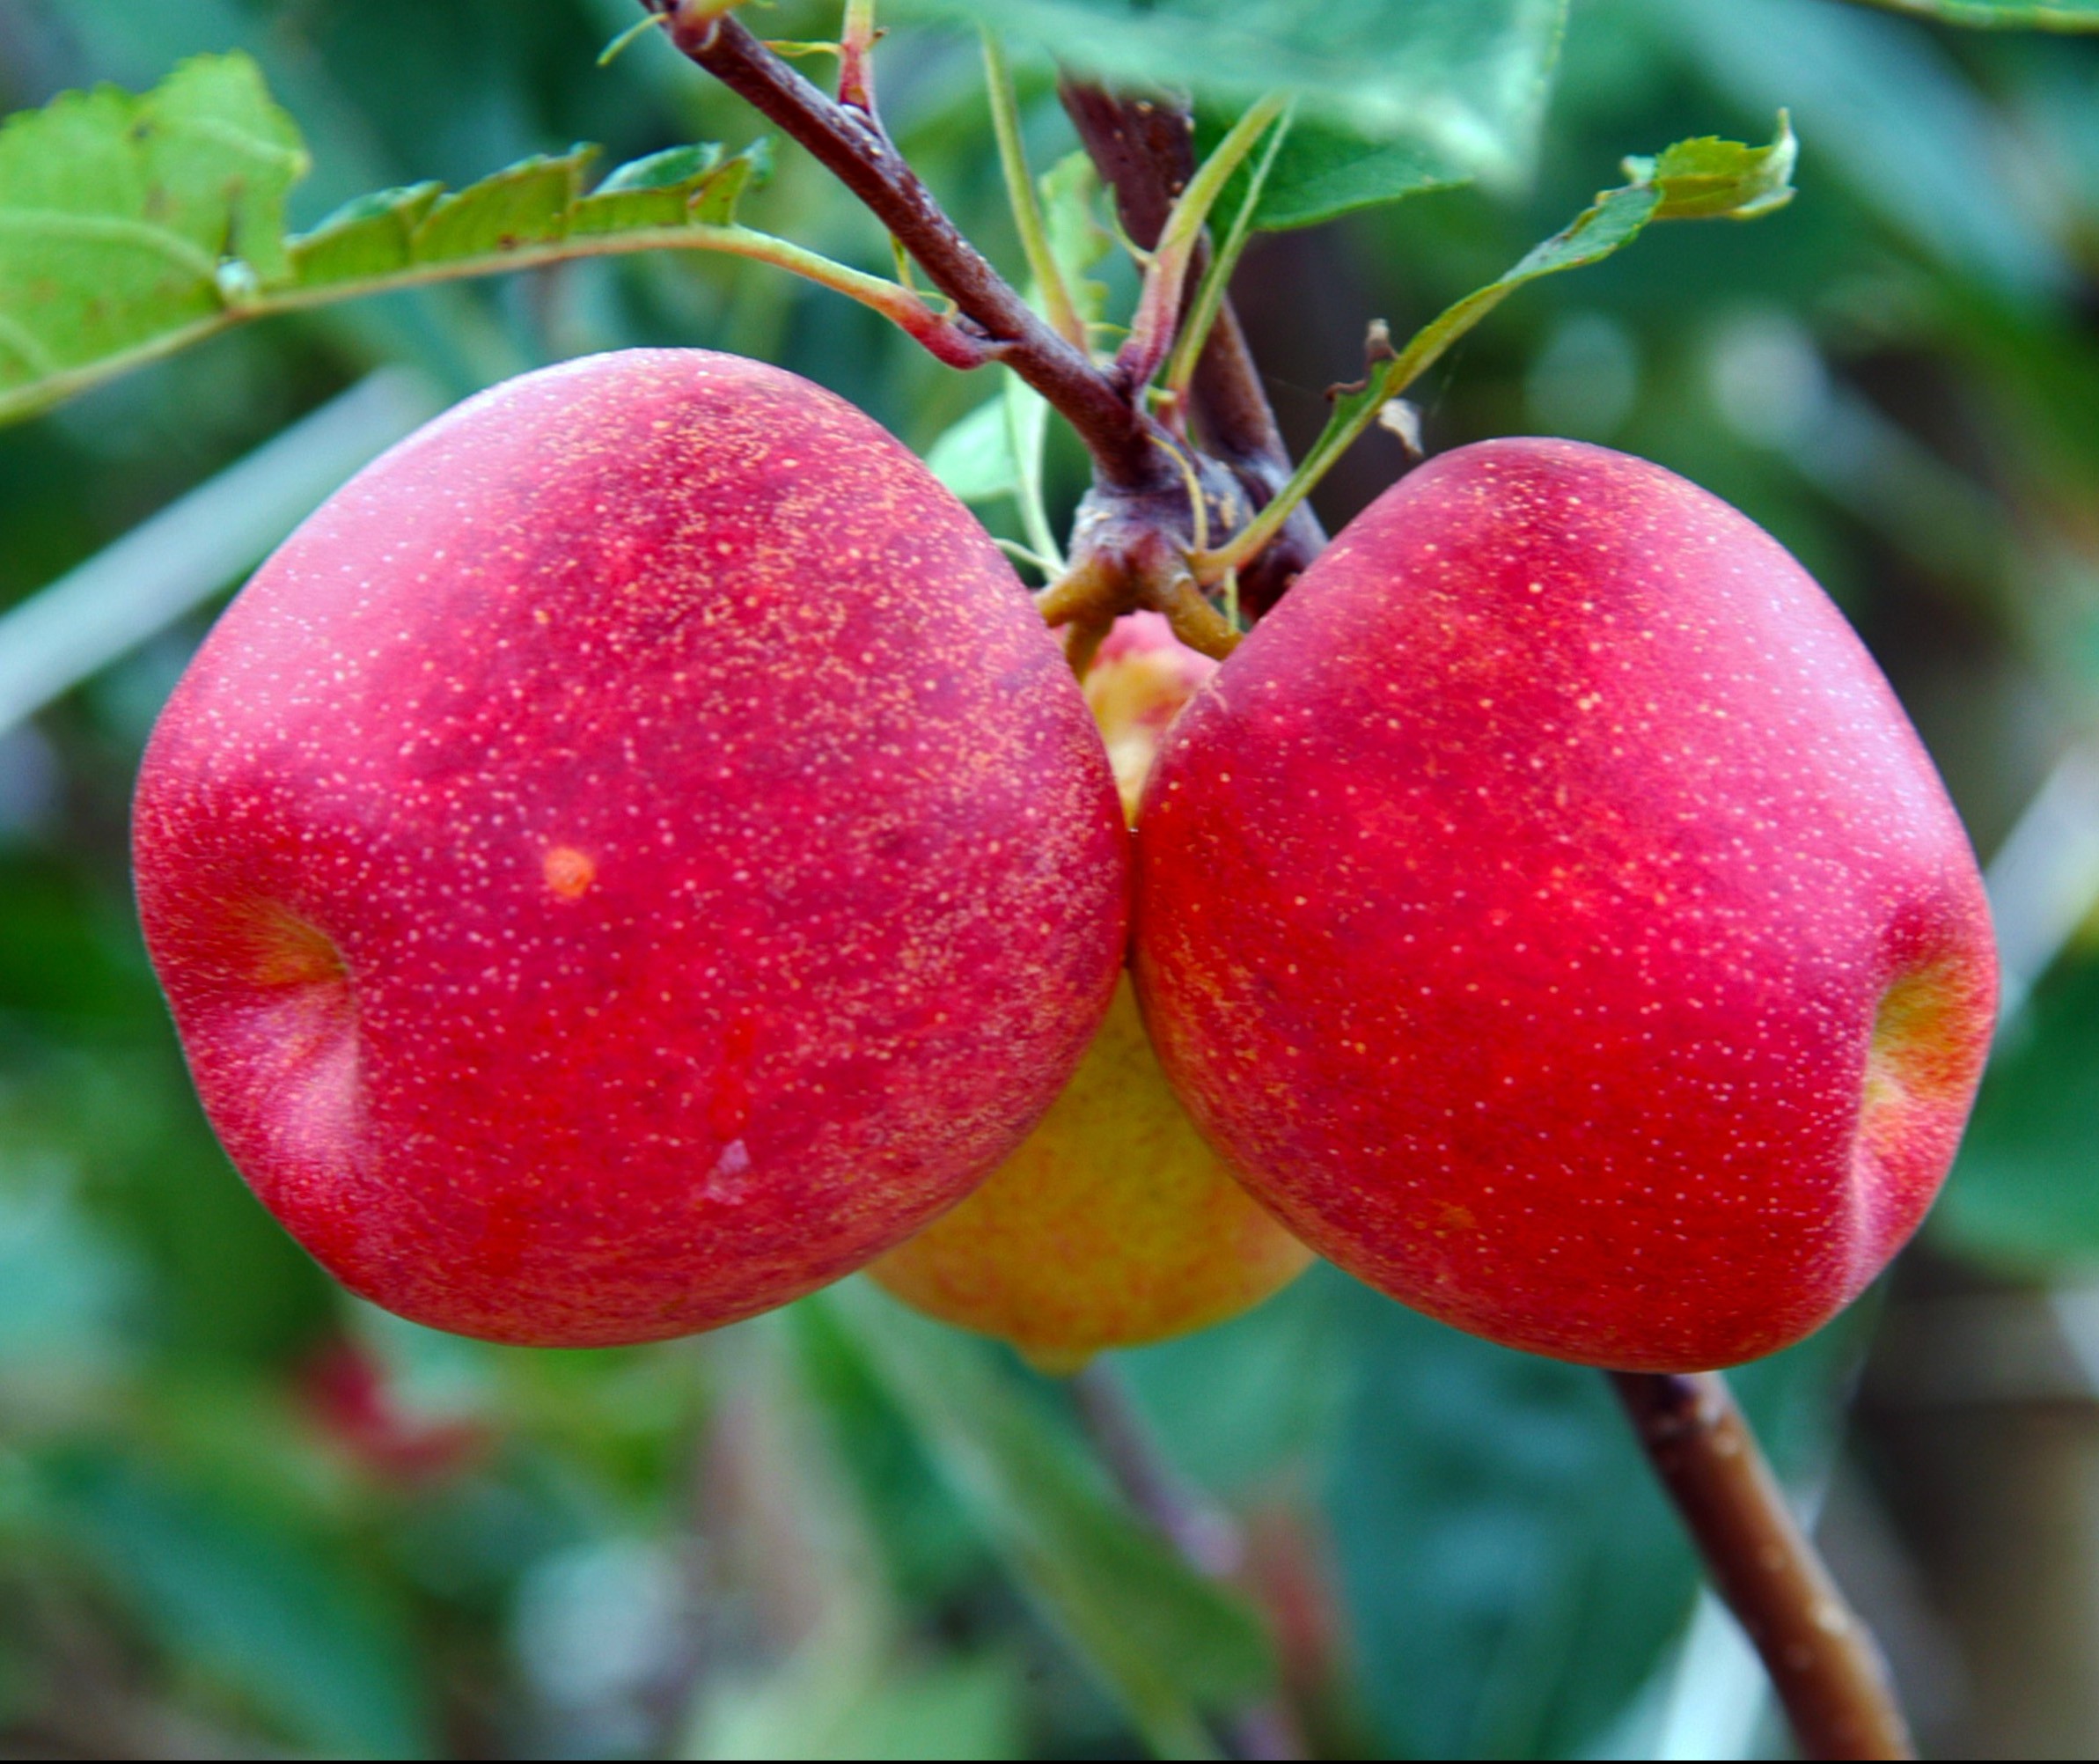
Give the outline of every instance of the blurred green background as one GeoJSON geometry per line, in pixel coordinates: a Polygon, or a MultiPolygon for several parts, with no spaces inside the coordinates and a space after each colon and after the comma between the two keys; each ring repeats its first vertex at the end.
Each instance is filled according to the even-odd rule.
{"type": "MultiPolygon", "coordinates": [[[[1280,1711],[1317,1756],[1784,1756],[1758,1667],[1714,1606],[1596,1376],[1486,1347],[1418,1319],[1324,1268],[1247,1319],[1113,1367],[1240,1591],[1212,1602],[1124,1522],[1066,1389],[854,1285],[720,1335],[642,1351],[532,1354],[433,1335],[344,1298],[250,1201],[200,1118],[133,926],[124,853],[128,783],[151,718],[218,602],[167,621],[187,583],[221,592],[360,459],[453,397],[539,362],[638,342],[708,345],[775,360],[845,393],[922,450],[992,389],[938,367],[862,310],[755,265],[686,256],[584,264],[269,321],[120,381],[0,437],[0,606],[88,564],[115,659],[0,737],[0,1751],[17,1756],[1112,1757],[1230,1742],[1249,1704],[1280,1711]]],[[[1416,391],[1431,449],[1506,432],[1566,433],[1642,452],[1735,501],[1797,552],[1857,623],[1918,721],[1986,859],[2016,1003],[1949,1197],[1882,1290],[1823,1336],[1737,1378],[1782,1470],[1887,1648],[1927,1749],[1957,1755],[2089,1757],[2099,1746],[2099,43],[1958,32],[1820,0],[1577,0],[1530,187],[1442,192],[1254,244],[1236,291],[1287,430],[1302,446],[1378,314],[1402,335],[1562,224],[1634,153],[1703,132],[1762,140],[1786,104],[1803,141],[1795,204],[1756,225],[1662,228],[1609,263],[1520,293],[1416,391]]],[[[143,90],[196,50],[248,49],[314,151],[294,224],[379,185],[473,177],[584,138],[624,158],[693,137],[744,143],[760,123],[654,39],[598,67],[623,1],[0,0],[0,109],[104,79],[143,90]]],[[[1016,272],[971,43],[903,29],[877,62],[891,129],[971,235],[1016,272]]],[[[746,217],[847,260],[884,268],[885,241],[794,148],[746,217]]],[[[1399,443],[1374,432],[1322,489],[1333,526],[1404,469],[1399,443]]],[[[1040,65],[1020,67],[1037,166],[1074,145],[1040,65]]],[[[822,35],[827,13],[782,5],[766,33],[822,35]]],[[[1055,496],[1068,510],[1082,462],[1056,447],[1055,496]]]]}

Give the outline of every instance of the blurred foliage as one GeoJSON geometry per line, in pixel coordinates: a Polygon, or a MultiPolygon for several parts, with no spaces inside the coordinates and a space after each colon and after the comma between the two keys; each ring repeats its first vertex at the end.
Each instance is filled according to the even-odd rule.
{"type": "Polygon", "coordinates": [[[2000,1040],[1963,1148],[1963,1180],[1947,1198],[1941,1226],[1973,1253],[2016,1270],[2037,1272],[2099,1267],[2099,1185],[2088,1178],[2099,1166],[2099,961],[2088,948],[2065,957],[2038,989],[2026,1017],[2000,1040]],[[2071,1180],[2071,1172],[2086,1172],[2086,1180],[2071,1180]]]}
{"type": "MultiPolygon", "coordinates": [[[[1232,1591],[1195,1582],[1130,1520],[1083,1451],[1070,1395],[994,1349],[924,1327],[855,1287],[719,1336],[640,1351],[538,1355],[434,1336],[341,1297],[248,1199],[199,1116],[133,928],[123,856],[128,785],[146,728],[204,621],[164,630],[0,742],[0,1745],[34,1755],[1110,1756],[1215,1745],[1220,1709],[1274,1672],[1291,1716],[1326,1755],[1646,1756],[1684,1672],[1694,1567],[1596,1378],[1459,1338],[1323,1269],[1233,1325],[1117,1359],[1177,1473],[1244,1538],[1232,1591]]],[[[1754,227],[1661,229],[1635,252],[1516,295],[1415,387],[1430,446],[1533,430],[1604,441],[1656,459],[1736,502],[1803,557],[1882,657],[1988,855],[2060,756],[2092,731],[2099,666],[2099,48],[2066,37],[1977,33],[1813,0],[1581,0],[1571,14],[1531,180],[1456,189],[1438,143],[1386,144],[1381,169],[1308,133],[1277,224],[1351,209],[1338,223],[1259,239],[1238,276],[1238,303],[1295,445],[1315,437],[1375,315],[1402,335],[1497,275],[1611,182],[1626,151],[1708,133],[1757,140],[1787,106],[1802,143],[1793,206],[1754,227]],[[1359,208],[1367,177],[1415,196],[1359,208]]],[[[294,314],[218,338],[0,435],[0,606],[25,598],[381,364],[404,363],[454,394],[538,363],[627,343],[696,343],[774,359],[847,394],[922,449],[988,397],[845,301],[756,264],[662,253],[294,314]]],[[[625,0],[0,0],[0,106],[24,108],[104,79],[143,92],[190,54],[244,50],[309,143],[314,171],[288,195],[295,230],[360,193],[435,178],[453,186],[589,138],[617,161],[760,129],[653,36],[600,69],[596,52],[632,18],[625,0]]],[[[2073,950],[2011,1030],[1949,1199],[1927,1235],[1941,1259],[2048,1280],[2099,1260],[2099,968],[2073,950]]],[[[995,260],[1016,268],[972,43],[898,10],[879,61],[884,113],[912,160],[995,260]]],[[[1853,1320],[1739,1378],[1785,1472],[1809,1490],[1827,1478],[1870,1319],[1853,1320]]],[[[801,154],[783,149],[750,223],[883,274],[887,241],[801,154]]],[[[1496,46],[1507,163],[1552,7],[1422,8],[1496,46]]],[[[1373,431],[1321,489],[1335,524],[1403,469],[1398,441],[1373,431]]],[[[1071,151],[1043,59],[1017,64],[1035,164],[1071,151]]],[[[1105,6],[1016,3],[1000,12],[1053,40],[1105,6]]],[[[1172,45],[1232,48],[1193,4],[1156,9],[1172,45]]],[[[1052,440],[1050,501],[1061,518],[1081,488],[1076,451],[1052,440]]],[[[826,10],[782,4],[767,33],[821,35],[826,10]]],[[[1127,267],[1098,270],[1127,311],[1127,267]]]]}
{"type": "Polygon", "coordinates": [[[1169,85],[1241,106],[1281,83],[1300,88],[1311,129],[1283,147],[1275,194],[1259,224],[1291,226],[1425,186],[1483,176],[1506,184],[1522,176],[1534,150],[1567,0],[1330,0],[1312,7],[1290,0],[897,0],[892,13],[985,26],[1099,77],[1169,85]]]}

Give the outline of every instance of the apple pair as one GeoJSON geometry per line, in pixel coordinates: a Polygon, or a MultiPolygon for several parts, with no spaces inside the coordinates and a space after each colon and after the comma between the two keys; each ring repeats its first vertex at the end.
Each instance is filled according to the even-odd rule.
{"type": "Polygon", "coordinates": [[[358,474],[268,562],[210,636],[155,731],[138,790],[135,849],[146,934],[207,1108],[235,1162],[290,1231],[353,1290],[419,1320],[494,1339],[579,1345],[681,1334],[779,1305],[878,1257],[892,1287],[1054,1361],[1215,1319],[1288,1279],[1305,1254],[1231,1180],[1312,1247],[1412,1305],[1516,1346],[1631,1370],[1722,1365],[1797,1340],[1853,1297],[1914,1228],[1949,1163],[1987,1043],[1994,965],[1973,856],[1909,724],[1844,621],[1784,551],[1738,513],[1652,465],[1572,443],[1496,442],[1443,455],[1373,504],[1207,682],[1153,633],[1112,647],[1093,694],[1131,776],[1159,746],[1131,838],[1095,716],[1019,584],[975,520],[896,442],[842,401],[777,369],[698,351],[632,351],[525,376],[459,408],[358,474]]]}

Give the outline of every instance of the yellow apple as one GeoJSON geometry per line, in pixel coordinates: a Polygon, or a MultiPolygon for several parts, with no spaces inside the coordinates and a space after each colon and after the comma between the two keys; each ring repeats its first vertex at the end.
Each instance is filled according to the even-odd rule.
{"type": "MultiPolygon", "coordinates": [[[[1101,1349],[1138,1345],[1202,1328],[1244,1311],[1276,1291],[1309,1265],[1312,1254],[1255,1203],[1201,1139],[1165,1083],[1126,976],[1078,1070],[1033,1133],[971,1196],[871,1267],[876,1280],[928,1315],[1010,1341],[1044,1371],[1074,1371],[1101,1349]]],[[[1133,813],[1160,737],[1215,664],[1178,643],[1158,614],[1137,613],[1119,621],[1084,683],[1127,807],[1133,813]]]]}

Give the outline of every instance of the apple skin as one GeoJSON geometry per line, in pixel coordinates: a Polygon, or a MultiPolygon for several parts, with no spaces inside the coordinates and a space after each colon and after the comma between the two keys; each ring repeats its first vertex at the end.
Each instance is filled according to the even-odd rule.
{"type": "Polygon", "coordinates": [[[1771,1353],[1816,1329],[1862,1290],[1921,1221],[1956,1148],[1993,1027],[1996,963],[1982,887],[1965,834],[1902,709],[1838,612],[1777,542],[1714,496],[1646,461],[1575,443],[1523,438],[1464,447],[1419,468],[1356,518],[1190,704],[1164,742],[1140,820],[1135,974],[1163,1068],[1204,1132],[1296,1233],[1367,1283],[1457,1327],[1542,1354],[1633,1371],[1706,1370],[1771,1353]]]}
{"type": "Polygon", "coordinates": [[[1024,1137],[1069,1077],[1112,997],[1126,942],[1128,842],[1103,747],[1069,669],[1010,568],[966,510],[875,423],[826,391],[771,366],[702,351],[640,350],[584,359],[509,382],[455,408],[361,473],[287,540],[221,619],[160,718],[137,786],[134,841],[141,917],[204,1105],[232,1160],[291,1234],[353,1290],[417,1321],[499,1341],[595,1346],[685,1334],[777,1305],[862,1265],[964,1194],[1024,1137]]]}
{"type": "MultiPolygon", "coordinates": [[[[871,1277],[915,1308],[952,1324],[1009,1341],[1042,1371],[1068,1374],[1103,1349],[1144,1344],[1218,1323],[1263,1301],[1309,1266],[1312,1254],[1253,1201],[1199,1136],[1165,1082],[1126,978],[1075,1077],[1025,1143],[961,1204],[871,1266],[871,1277]]],[[[1160,614],[1137,612],[1120,619],[1104,642],[1083,683],[1132,817],[1159,740],[1183,704],[1217,665],[1177,641],[1160,614]]]]}

